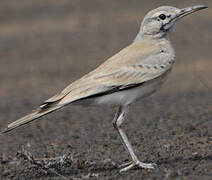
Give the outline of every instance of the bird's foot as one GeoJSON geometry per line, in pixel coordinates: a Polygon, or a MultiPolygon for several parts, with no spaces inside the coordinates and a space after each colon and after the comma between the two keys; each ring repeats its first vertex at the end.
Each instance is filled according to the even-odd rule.
{"type": "Polygon", "coordinates": [[[125,163],[118,166],[119,170],[120,169],[124,168],[132,164],[133,162],[130,161],[130,162],[125,163]]]}
{"type": "Polygon", "coordinates": [[[152,169],[154,169],[157,165],[154,163],[150,163],[136,162],[137,163],[133,162],[129,162],[124,164],[118,167],[123,169],[120,170],[120,172],[125,172],[131,169],[136,168],[152,169]]]}

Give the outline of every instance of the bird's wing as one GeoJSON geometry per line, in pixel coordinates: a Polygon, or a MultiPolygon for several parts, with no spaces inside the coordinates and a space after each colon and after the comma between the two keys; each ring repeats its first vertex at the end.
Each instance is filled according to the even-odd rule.
{"type": "Polygon", "coordinates": [[[68,104],[75,101],[87,98],[111,93],[129,88],[134,87],[158,77],[170,69],[171,64],[167,63],[163,63],[163,59],[167,57],[160,53],[160,49],[155,47],[153,44],[145,44],[133,43],[108,60],[96,69],[84,76],[80,79],[74,82],[66,88],[60,93],[44,102],[41,107],[43,106],[44,108],[52,103],[63,104],[68,104]]]}

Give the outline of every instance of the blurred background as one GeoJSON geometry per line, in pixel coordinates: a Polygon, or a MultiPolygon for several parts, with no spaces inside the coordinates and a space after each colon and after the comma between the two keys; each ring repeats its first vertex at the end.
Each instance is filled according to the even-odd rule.
{"type": "MultiPolygon", "coordinates": [[[[69,83],[95,68],[111,56],[132,42],[138,32],[142,19],[148,11],[162,5],[169,5],[181,8],[198,4],[202,4],[212,7],[212,0],[192,0],[188,1],[166,0],[156,0],[152,1],[136,0],[92,0],[88,1],[78,0],[11,0],[9,1],[1,1],[0,12],[0,128],[4,128],[8,122],[13,121],[29,112],[45,100],[64,88],[69,83]]],[[[173,144],[178,136],[183,134],[184,140],[179,146],[184,145],[191,150],[195,149],[196,145],[187,147],[187,140],[196,143],[202,141],[195,137],[207,138],[211,136],[211,125],[212,107],[211,103],[212,93],[212,54],[211,50],[212,44],[212,10],[210,8],[184,18],[177,24],[176,31],[172,34],[171,39],[176,51],[177,62],[171,75],[161,90],[154,95],[132,106],[128,123],[128,131],[140,157],[150,161],[159,159],[156,152],[160,152],[160,157],[166,156],[166,151],[160,145],[168,141],[172,144],[173,159],[177,158],[177,145],[173,144]],[[193,134],[185,134],[189,128],[194,129],[193,134]],[[148,155],[151,148],[153,153],[148,155]],[[141,136],[145,138],[141,141],[141,136]]],[[[109,157],[121,162],[127,155],[112,127],[111,123],[115,109],[70,107],[52,115],[42,118],[42,120],[17,130],[4,137],[0,137],[0,154],[13,157],[20,147],[29,144],[33,153],[39,157],[61,155],[69,145],[85,158],[98,159],[109,157]],[[54,151],[50,148],[56,144],[54,151]]],[[[198,150],[198,152],[210,157],[211,140],[198,150]]],[[[189,151],[183,151],[183,156],[189,155],[189,151]]]]}

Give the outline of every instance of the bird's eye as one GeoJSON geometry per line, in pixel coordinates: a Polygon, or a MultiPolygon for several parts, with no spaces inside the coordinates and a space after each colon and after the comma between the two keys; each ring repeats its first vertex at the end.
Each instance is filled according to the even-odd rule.
{"type": "Polygon", "coordinates": [[[161,20],[165,20],[166,19],[166,15],[164,14],[160,14],[159,17],[161,20]]]}

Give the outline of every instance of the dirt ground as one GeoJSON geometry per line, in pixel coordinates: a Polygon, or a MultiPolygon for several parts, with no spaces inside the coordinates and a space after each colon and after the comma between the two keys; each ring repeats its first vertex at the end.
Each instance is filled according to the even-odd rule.
{"type": "MultiPolygon", "coordinates": [[[[133,170],[123,174],[119,173],[118,166],[130,159],[112,126],[112,120],[115,112],[114,108],[80,107],[71,106],[42,118],[38,121],[0,137],[0,179],[123,179],[127,180],[140,179],[197,179],[212,179],[212,92],[212,61],[211,57],[212,37],[212,9],[208,9],[185,18],[179,23],[171,39],[176,50],[177,62],[171,75],[161,90],[153,95],[131,106],[129,117],[124,126],[136,152],[142,162],[154,162],[158,164],[157,168],[151,171],[143,169],[133,170]]],[[[92,0],[88,1],[76,0],[12,0],[10,1],[1,1],[0,14],[0,129],[4,128],[6,124],[30,112],[45,100],[64,88],[68,84],[96,67],[131,42],[138,31],[142,18],[148,11],[161,5],[173,5],[181,8],[192,5],[203,4],[212,7],[212,0],[171,1],[165,0],[150,1],[138,0],[92,0]]]]}

